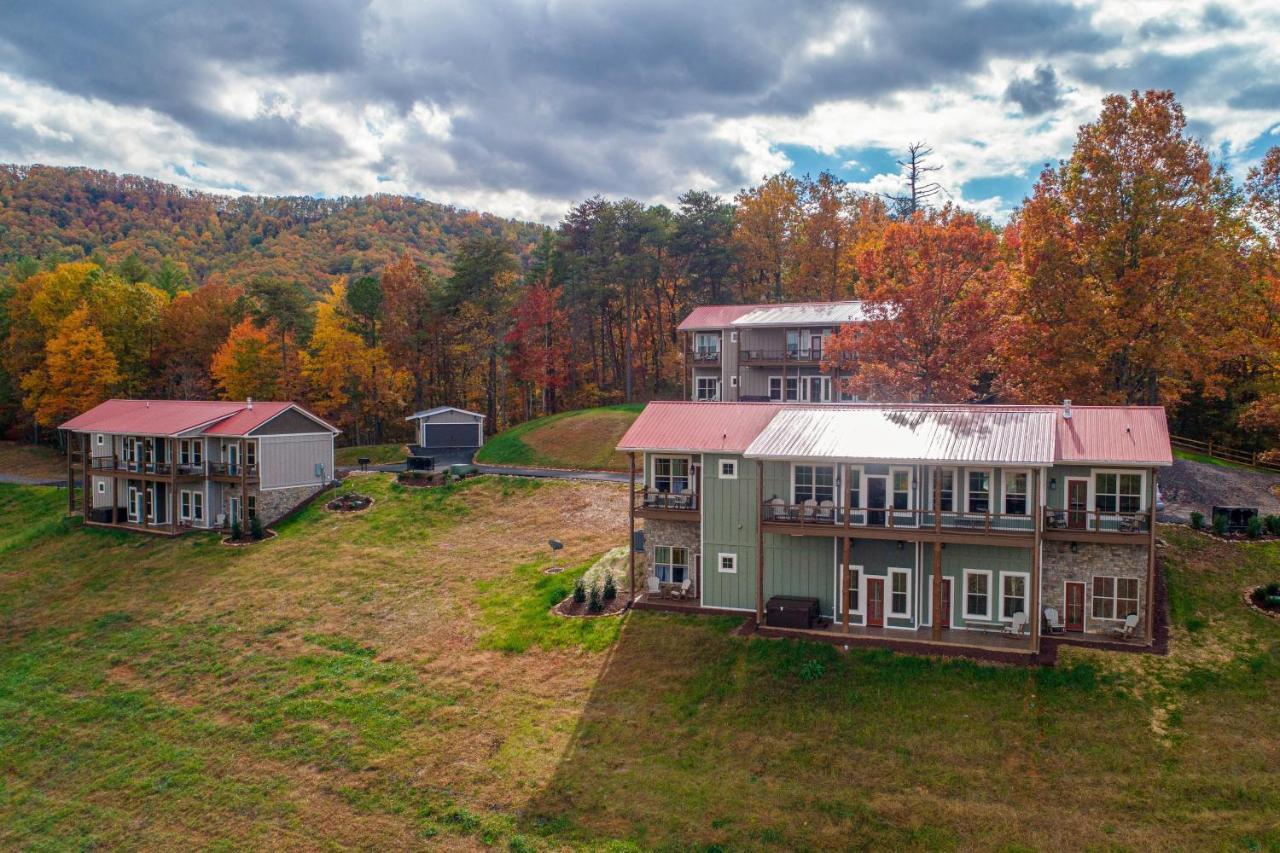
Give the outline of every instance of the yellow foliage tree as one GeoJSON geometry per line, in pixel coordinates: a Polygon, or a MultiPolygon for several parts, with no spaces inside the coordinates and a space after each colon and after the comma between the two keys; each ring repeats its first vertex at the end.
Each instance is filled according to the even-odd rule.
{"type": "Polygon", "coordinates": [[[211,362],[210,371],[224,399],[241,399],[252,397],[262,400],[274,399],[280,395],[280,352],[270,328],[260,328],[247,319],[233,327],[225,342],[215,353],[211,362]]]}
{"type": "Polygon", "coordinates": [[[109,398],[121,379],[116,358],[109,348],[103,335],[90,320],[88,308],[81,306],[66,316],[53,337],[47,341],[42,365],[24,376],[20,384],[26,394],[24,404],[41,426],[53,427],[109,398]]]}

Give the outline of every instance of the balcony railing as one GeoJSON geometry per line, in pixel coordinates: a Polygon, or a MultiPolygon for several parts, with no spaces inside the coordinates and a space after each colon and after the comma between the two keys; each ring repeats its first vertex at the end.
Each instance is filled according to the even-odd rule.
{"type": "Polygon", "coordinates": [[[926,530],[938,528],[951,532],[994,534],[1025,535],[1034,533],[1034,518],[1029,514],[954,511],[941,511],[936,525],[934,510],[890,508],[850,508],[834,506],[828,502],[793,504],[774,499],[763,504],[761,519],[766,523],[794,525],[828,530],[841,527],[878,528],[912,530],[926,530]]]}
{"type": "Polygon", "coordinates": [[[1044,530],[1049,531],[1066,531],[1145,534],[1151,533],[1150,512],[1109,512],[1097,510],[1067,510],[1046,508],[1044,530]]]}
{"type": "Polygon", "coordinates": [[[257,476],[257,464],[230,462],[215,462],[211,461],[207,463],[209,475],[252,479],[257,476]]]}
{"type": "Polygon", "coordinates": [[[691,492],[683,492],[677,493],[656,491],[645,488],[635,492],[635,507],[637,511],[653,510],[696,513],[698,509],[698,494],[691,492]]]}
{"type": "MultiPolygon", "coordinates": [[[[151,462],[122,459],[111,455],[91,458],[91,469],[100,472],[116,472],[146,474],[160,476],[169,476],[175,472],[175,466],[172,462],[151,462]]],[[[178,476],[203,476],[206,470],[204,463],[177,463],[176,472],[178,476]]]]}
{"type": "Polygon", "coordinates": [[[719,350],[695,350],[692,355],[692,359],[695,364],[708,365],[720,364],[721,354],[719,350]]]}
{"type": "Polygon", "coordinates": [[[740,357],[743,363],[775,363],[779,362],[796,363],[816,363],[822,361],[822,348],[802,349],[787,348],[778,350],[747,349],[742,351],[740,357]]]}

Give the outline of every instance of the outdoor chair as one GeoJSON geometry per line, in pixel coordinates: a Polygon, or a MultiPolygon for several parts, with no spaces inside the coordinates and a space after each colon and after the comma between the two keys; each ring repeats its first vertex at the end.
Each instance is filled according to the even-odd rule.
{"type": "Polygon", "coordinates": [[[787,514],[785,503],[782,498],[776,497],[768,501],[768,518],[772,520],[784,520],[787,514]]]}
{"type": "Polygon", "coordinates": [[[674,590],[670,593],[673,598],[684,599],[690,597],[692,588],[692,582],[691,578],[686,577],[681,584],[678,590],[674,590]]]}
{"type": "Polygon", "coordinates": [[[1123,625],[1113,629],[1113,633],[1116,638],[1124,640],[1132,639],[1136,630],[1138,622],[1138,617],[1136,613],[1131,613],[1125,617],[1123,625]]]}
{"type": "Polygon", "coordinates": [[[817,502],[811,498],[803,501],[802,505],[803,521],[813,521],[817,512],[817,502]]]}
{"type": "Polygon", "coordinates": [[[817,520],[827,523],[833,523],[835,515],[834,503],[830,500],[824,500],[818,505],[817,516],[817,520]]]}
{"type": "Polygon", "coordinates": [[[1044,618],[1048,633],[1052,634],[1057,633],[1064,633],[1065,627],[1059,618],[1058,611],[1054,608],[1048,607],[1044,609],[1044,618]]]}
{"type": "Polygon", "coordinates": [[[649,575],[647,579],[647,589],[648,597],[653,598],[660,598],[662,595],[661,584],[659,579],[654,575],[649,575]]]}
{"type": "Polygon", "coordinates": [[[1004,628],[1004,633],[1012,635],[1021,635],[1026,624],[1027,620],[1026,614],[1022,612],[1017,612],[1013,614],[1011,623],[1004,628]]]}

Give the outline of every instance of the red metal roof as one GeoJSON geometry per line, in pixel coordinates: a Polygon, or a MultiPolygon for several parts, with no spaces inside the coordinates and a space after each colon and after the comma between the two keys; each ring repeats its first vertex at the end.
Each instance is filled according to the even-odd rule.
{"type": "MultiPolygon", "coordinates": [[[[838,412],[861,412],[864,420],[869,413],[895,429],[894,438],[901,445],[904,435],[923,442],[922,430],[928,433],[929,453],[912,452],[912,458],[983,461],[989,464],[1046,463],[1168,466],[1173,464],[1166,417],[1163,407],[1123,406],[1072,406],[1069,419],[1061,406],[878,404],[805,405],[772,403],[651,402],[620,441],[619,450],[657,450],[744,453],[763,432],[768,440],[752,450],[753,457],[788,457],[836,455],[860,459],[873,451],[862,421],[855,424],[838,412]],[[1053,447],[1047,448],[1051,430],[1053,447]],[[1035,416],[1033,425],[1026,416],[1035,416]],[[933,447],[939,442],[948,448],[933,447]]],[[[886,452],[907,453],[888,446],[873,450],[877,458],[886,452]]]]}
{"type": "Polygon", "coordinates": [[[623,451],[658,450],[741,453],[784,406],[771,403],[700,402],[666,401],[649,403],[619,442],[618,449],[623,451]]]}
{"type": "Polygon", "coordinates": [[[1062,407],[1052,407],[1058,414],[1056,418],[1056,459],[1064,463],[1099,463],[1144,464],[1164,466],[1173,464],[1165,409],[1158,406],[1072,406],[1070,419],[1064,418],[1062,407]]]}
{"type": "Polygon", "coordinates": [[[760,304],[751,305],[709,305],[696,307],[678,326],[678,331],[686,331],[720,329],[727,328],[736,319],[762,307],[760,304]]]}
{"type": "Polygon", "coordinates": [[[203,427],[204,434],[237,436],[246,434],[290,407],[295,407],[327,427],[334,429],[313,414],[290,402],[254,402],[251,409],[246,402],[231,401],[122,400],[113,398],[62,424],[59,428],[79,432],[125,433],[139,435],[176,436],[203,427]]]}

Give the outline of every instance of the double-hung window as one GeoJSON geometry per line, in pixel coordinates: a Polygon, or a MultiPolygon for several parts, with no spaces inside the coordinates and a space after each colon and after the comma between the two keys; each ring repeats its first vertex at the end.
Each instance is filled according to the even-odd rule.
{"type": "Polygon", "coordinates": [[[967,619],[989,620],[991,615],[991,573],[986,571],[966,571],[964,576],[965,594],[965,601],[964,614],[967,619]]]}
{"type": "Polygon", "coordinates": [[[847,573],[848,577],[848,609],[850,613],[857,614],[861,613],[860,602],[861,570],[858,566],[850,566],[847,573]]]}
{"type": "Polygon", "coordinates": [[[696,400],[701,401],[718,401],[720,397],[720,379],[715,377],[697,377],[695,390],[696,400]]]}
{"type": "Polygon", "coordinates": [[[862,505],[862,470],[859,468],[851,468],[848,472],[848,506],[851,508],[860,508],[862,505]]]}
{"type": "Polygon", "coordinates": [[[1003,513],[1011,515],[1028,515],[1028,492],[1029,474],[1025,471],[1004,471],[1004,504],[1003,513]]]}
{"type": "Polygon", "coordinates": [[[184,490],[180,492],[180,518],[185,519],[183,520],[192,518],[193,507],[192,504],[192,492],[184,490]]]}
{"type": "Polygon", "coordinates": [[[907,510],[911,508],[911,471],[907,469],[892,469],[892,505],[895,510],[907,510]]]}
{"type": "Polygon", "coordinates": [[[1007,620],[1011,619],[1015,613],[1026,613],[1028,576],[1022,574],[1006,573],[1001,576],[1002,583],[1001,592],[1001,617],[1007,620]]]}
{"type": "Polygon", "coordinates": [[[1138,614],[1138,580],[1134,578],[1095,576],[1093,580],[1092,613],[1094,618],[1121,620],[1132,614],[1138,614]]]}
{"type": "Polygon", "coordinates": [[[191,492],[191,512],[190,519],[197,521],[202,521],[204,517],[203,510],[203,492],[191,492]]]}
{"type": "Polygon", "coordinates": [[[1095,507],[1099,512],[1110,513],[1136,513],[1142,511],[1142,476],[1136,473],[1097,473],[1095,477],[1095,507]]]}
{"type": "Polygon", "coordinates": [[[987,513],[990,509],[991,470],[969,470],[967,474],[967,511],[974,513],[987,513]]]}
{"type": "Polygon", "coordinates": [[[737,479],[738,475],[737,460],[731,459],[722,459],[719,463],[719,479],[737,479]]]}
{"type": "Polygon", "coordinates": [[[889,616],[910,617],[910,573],[903,570],[890,569],[890,578],[889,616]]]}
{"type": "Polygon", "coordinates": [[[688,459],[676,457],[655,457],[653,461],[654,466],[653,481],[653,489],[660,493],[667,493],[680,494],[688,491],[690,483],[688,459]]]}
{"type": "Polygon", "coordinates": [[[802,504],[811,499],[820,506],[824,502],[834,502],[835,490],[834,466],[795,465],[794,470],[794,495],[796,504],[802,504]]]}
{"type": "Polygon", "coordinates": [[[938,472],[939,480],[939,502],[941,511],[946,512],[954,511],[955,505],[955,481],[956,473],[955,469],[943,469],[938,472]]]}
{"type": "Polygon", "coordinates": [[[686,548],[677,546],[658,546],[654,548],[655,573],[659,581],[667,583],[683,583],[688,574],[688,552],[686,548]]]}
{"type": "Polygon", "coordinates": [[[252,440],[245,442],[245,464],[251,467],[256,466],[256,456],[257,442],[252,440]]]}
{"type": "Polygon", "coordinates": [[[720,351],[720,345],[721,339],[719,334],[704,333],[700,333],[695,336],[695,349],[699,358],[712,359],[719,356],[720,351]]]}

